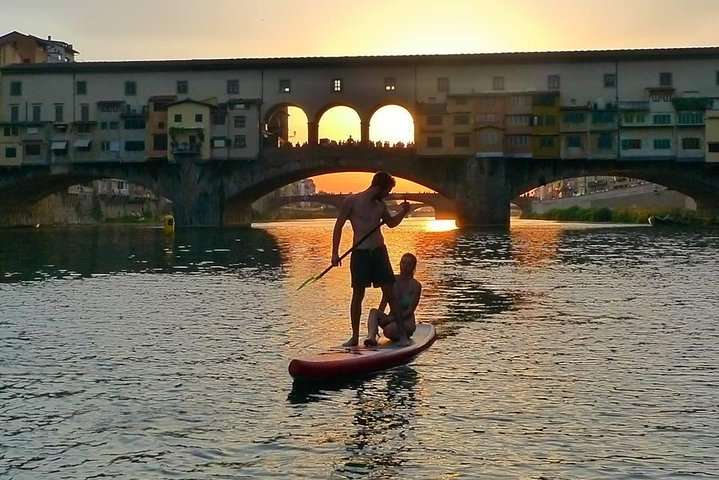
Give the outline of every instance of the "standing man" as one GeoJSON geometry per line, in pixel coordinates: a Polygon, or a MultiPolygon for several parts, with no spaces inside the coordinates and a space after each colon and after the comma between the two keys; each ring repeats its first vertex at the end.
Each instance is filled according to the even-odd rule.
{"type": "Polygon", "coordinates": [[[334,227],[331,266],[341,265],[338,251],[344,225],[348,219],[353,229],[354,247],[350,260],[351,284],[353,292],[350,309],[352,335],[342,346],[357,346],[359,339],[359,329],[362,310],[362,303],[366,288],[371,285],[381,288],[390,305],[390,313],[394,314],[399,332],[398,344],[407,345],[409,341],[404,322],[401,314],[402,310],[395,297],[393,286],[395,278],[381,231],[378,227],[382,219],[388,227],[393,228],[400,224],[408,212],[410,207],[406,201],[401,204],[402,210],[398,215],[391,216],[384,201],[395,185],[395,180],[388,172],[380,171],[375,174],[369,187],[362,192],[348,196],[341,208],[334,227]],[[358,245],[355,243],[369,233],[369,236],[358,245]]]}

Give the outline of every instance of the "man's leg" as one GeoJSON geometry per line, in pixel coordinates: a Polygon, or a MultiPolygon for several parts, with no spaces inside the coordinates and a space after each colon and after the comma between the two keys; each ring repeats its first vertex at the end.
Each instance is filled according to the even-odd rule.
{"type": "Polygon", "coordinates": [[[352,332],[352,337],[342,344],[344,346],[356,346],[359,342],[359,330],[362,308],[362,303],[365,293],[365,287],[353,287],[353,293],[350,308],[350,312],[352,332]]]}
{"type": "Polygon", "coordinates": [[[394,294],[393,284],[388,285],[381,285],[382,291],[388,301],[390,308],[390,315],[392,315],[398,328],[399,336],[398,345],[409,345],[409,338],[407,334],[401,307],[394,294]]]}

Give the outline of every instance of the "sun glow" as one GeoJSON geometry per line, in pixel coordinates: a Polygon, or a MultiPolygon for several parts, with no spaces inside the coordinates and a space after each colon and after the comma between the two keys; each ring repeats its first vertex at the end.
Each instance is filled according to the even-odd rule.
{"type": "Polygon", "coordinates": [[[371,141],[375,142],[379,141],[384,142],[388,142],[393,145],[399,142],[406,144],[414,142],[414,122],[412,116],[405,108],[395,105],[387,105],[377,110],[371,119],[369,135],[371,141]]]}
{"type": "Polygon", "coordinates": [[[434,219],[436,220],[429,220],[426,225],[427,232],[442,232],[455,230],[458,228],[454,219],[446,219],[440,220],[434,219]]]}

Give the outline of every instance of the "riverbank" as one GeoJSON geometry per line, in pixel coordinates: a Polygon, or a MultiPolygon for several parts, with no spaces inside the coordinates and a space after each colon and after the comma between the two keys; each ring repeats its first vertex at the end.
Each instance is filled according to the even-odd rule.
{"type": "Polygon", "coordinates": [[[719,220],[701,217],[695,212],[683,209],[641,208],[628,208],[610,209],[606,207],[598,208],[582,208],[575,205],[567,208],[555,208],[541,213],[533,212],[524,213],[520,218],[527,219],[565,221],[583,221],[600,223],[604,222],[613,223],[642,224],[648,223],[649,217],[669,217],[675,220],[677,225],[696,226],[712,226],[719,225],[719,220]]]}
{"type": "Polygon", "coordinates": [[[160,199],[137,197],[131,198],[123,196],[89,195],[70,194],[66,191],[49,196],[30,206],[19,206],[1,211],[0,220],[0,227],[29,227],[39,225],[91,225],[105,223],[161,223],[162,215],[171,213],[171,204],[165,199],[160,199]]]}

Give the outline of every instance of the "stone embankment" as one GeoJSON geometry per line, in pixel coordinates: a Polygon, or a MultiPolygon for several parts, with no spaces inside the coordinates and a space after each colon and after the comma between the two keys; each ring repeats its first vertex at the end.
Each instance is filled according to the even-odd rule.
{"type": "Polygon", "coordinates": [[[137,197],[131,198],[120,196],[80,195],[64,192],[51,195],[33,205],[0,210],[0,227],[15,227],[45,225],[71,225],[96,224],[123,218],[135,221],[152,218],[160,218],[163,214],[170,213],[168,202],[164,199],[154,199],[137,197]]]}
{"type": "Polygon", "coordinates": [[[554,209],[564,209],[574,207],[585,209],[607,208],[612,209],[631,209],[644,210],[648,209],[667,210],[682,209],[696,211],[696,203],[689,197],[673,190],[669,190],[664,187],[649,184],[628,188],[612,190],[585,195],[549,200],[532,200],[531,207],[533,213],[542,214],[554,209]]]}

